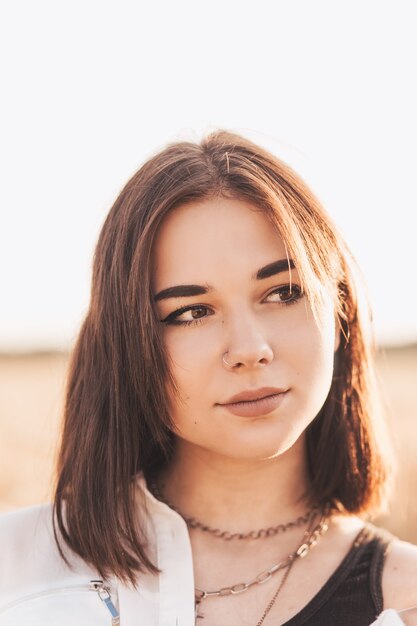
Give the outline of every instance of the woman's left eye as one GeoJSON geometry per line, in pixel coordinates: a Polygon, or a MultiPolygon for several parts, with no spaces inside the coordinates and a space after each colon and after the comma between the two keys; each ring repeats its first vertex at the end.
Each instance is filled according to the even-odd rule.
{"type": "Polygon", "coordinates": [[[269,302],[276,302],[284,304],[292,304],[297,302],[303,295],[302,289],[299,285],[295,284],[287,284],[276,288],[267,295],[265,299],[269,302]]]}
{"type": "Polygon", "coordinates": [[[201,323],[204,318],[213,314],[213,312],[207,306],[201,305],[193,305],[195,306],[184,307],[169,314],[165,319],[161,320],[163,323],[171,325],[189,325],[201,323]]]}

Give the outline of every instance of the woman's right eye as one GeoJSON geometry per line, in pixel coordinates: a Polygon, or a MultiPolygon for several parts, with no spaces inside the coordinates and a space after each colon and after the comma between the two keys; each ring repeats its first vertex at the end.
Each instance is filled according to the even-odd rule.
{"type": "Polygon", "coordinates": [[[165,318],[161,320],[164,323],[170,325],[179,325],[183,326],[188,325],[193,325],[201,323],[204,318],[214,314],[209,307],[202,305],[192,305],[194,306],[184,307],[172,312],[165,318]]]}

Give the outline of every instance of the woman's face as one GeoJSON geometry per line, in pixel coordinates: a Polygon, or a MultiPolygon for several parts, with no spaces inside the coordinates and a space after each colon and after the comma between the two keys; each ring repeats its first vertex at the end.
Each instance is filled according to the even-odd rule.
{"type": "Polygon", "coordinates": [[[289,271],[285,245],[263,213],[241,200],[220,198],[187,204],[172,211],[163,222],[158,233],[154,254],[153,291],[173,376],[179,389],[179,398],[169,391],[172,417],[182,442],[218,455],[244,459],[271,458],[289,449],[317,414],[326,399],[332,379],[334,351],[337,345],[334,306],[330,296],[326,297],[319,323],[314,317],[307,300],[302,294],[297,269],[289,271]]]}

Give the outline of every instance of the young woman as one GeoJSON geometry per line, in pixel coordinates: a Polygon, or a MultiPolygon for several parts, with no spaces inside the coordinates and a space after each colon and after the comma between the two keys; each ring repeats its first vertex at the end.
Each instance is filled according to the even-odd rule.
{"type": "Polygon", "coordinates": [[[417,624],[417,549],[362,521],[381,504],[385,479],[384,465],[374,433],[371,400],[372,367],[365,313],[360,306],[347,247],[324,211],[300,178],[277,158],[238,136],[218,131],[199,144],[179,143],[168,147],[145,164],[125,186],[107,217],[95,253],[91,303],[74,351],[70,367],[54,504],[2,516],[1,529],[0,625],[32,624],[154,626],[269,626],[353,626],[417,624]]]}

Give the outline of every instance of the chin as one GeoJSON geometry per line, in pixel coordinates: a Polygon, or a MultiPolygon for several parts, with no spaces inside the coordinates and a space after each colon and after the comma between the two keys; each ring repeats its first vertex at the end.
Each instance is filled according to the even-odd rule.
{"type": "Polygon", "coordinates": [[[275,459],[283,455],[293,449],[297,447],[295,444],[302,441],[303,437],[298,434],[297,436],[277,437],[271,437],[265,441],[243,441],[234,440],[231,445],[217,450],[217,453],[235,460],[259,462],[275,459]]]}

